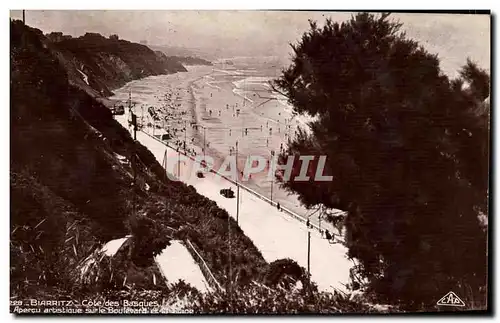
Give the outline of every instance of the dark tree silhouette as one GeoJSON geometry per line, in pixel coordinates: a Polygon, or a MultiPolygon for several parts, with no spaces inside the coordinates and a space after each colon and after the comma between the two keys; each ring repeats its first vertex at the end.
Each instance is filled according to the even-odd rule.
{"type": "MultiPolygon", "coordinates": [[[[315,117],[309,124],[310,131],[300,131],[281,159],[288,155],[328,155],[324,174],[333,176],[332,182],[305,182],[293,181],[301,165],[296,161],[291,181],[281,183],[289,191],[298,193],[305,206],[322,205],[347,211],[346,225],[349,256],[360,259],[360,273],[369,279],[371,288],[383,301],[402,304],[409,308],[431,307],[451,289],[470,303],[484,304],[487,269],[487,234],[477,215],[487,214],[489,137],[489,75],[470,61],[462,68],[459,79],[451,80],[440,71],[438,57],[429,53],[415,41],[407,38],[400,30],[403,25],[388,18],[388,14],[377,15],[361,13],[340,24],[328,19],[322,28],[310,21],[310,28],[293,47],[292,63],[275,83],[275,88],[286,96],[296,113],[315,117]]],[[[310,173],[315,174],[315,163],[311,163],[310,173]]]]}

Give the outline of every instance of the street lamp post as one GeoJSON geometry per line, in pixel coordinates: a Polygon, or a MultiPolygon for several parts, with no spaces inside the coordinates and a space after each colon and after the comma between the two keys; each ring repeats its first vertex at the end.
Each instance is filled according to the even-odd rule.
{"type": "MultiPolygon", "coordinates": [[[[229,296],[230,300],[229,301],[229,305],[232,306],[232,278],[231,267],[232,269],[231,263],[232,265],[231,256],[231,231],[230,220],[230,216],[228,216],[228,251],[229,255],[228,260],[229,258],[228,264],[229,262],[228,275],[228,280],[229,284],[228,288],[229,292],[229,296]]],[[[238,189],[239,187],[237,183],[237,179],[236,177],[237,191],[237,211],[236,218],[238,223],[239,204],[238,199],[239,201],[239,191],[238,189]]],[[[236,143],[236,160],[237,158],[237,141],[236,143]]]]}
{"type": "Polygon", "coordinates": [[[238,182],[238,141],[236,141],[236,170],[237,174],[236,178],[237,192],[237,209],[236,218],[238,224],[239,222],[239,195],[240,189],[238,182]]]}
{"type": "MultiPolygon", "coordinates": [[[[271,201],[272,203],[273,189],[274,175],[274,171],[271,178],[271,201]]],[[[274,163],[274,150],[272,150],[271,153],[272,158],[272,162],[271,167],[273,167],[274,163]]]]}
{"type": "Polygon", "coordinates": [[[187,138],[187,123],[185,119],[184,122],[184,128],[185,136],[184,145],[184,149],[186,152],[187,138]]]}
{"type": "Polygon", "coordinates": [[[165,149],[165,150],[163,162],[163,166],[165,170],[165,182],[167,181],[168,177],[167,171],[168,169],[168,148],[165,149]]]}
{"type": "Polygon", "coordinates": [[[311,272],[310,274],[310,244],[311,232],[309,228],[307,229],[308,233],[308,240],[307,245],[308,245],[307,263],[307,270],[310,276],[311,272]]]}
{"type": "Polygon", "coordinates": [[[177,147],[178,155],[178,177],[180,180],[180,147],[177,147]]]}

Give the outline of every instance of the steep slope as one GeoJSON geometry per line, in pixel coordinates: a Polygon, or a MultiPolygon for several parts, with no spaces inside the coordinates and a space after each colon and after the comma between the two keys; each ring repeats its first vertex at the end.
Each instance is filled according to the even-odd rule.
{"type": "Polygon", "coordinates": [[[66,60],[66,68],[71,70],[73,79],[77,79],[88,85],[101,94],[106,96],[111,94],[110,90],[119,87],[132,80],[153,75],[181,72],[186,70],[179,61],[168,57],[160,52],[155,52],[146,46],[120,39],[116,36],[106,38],[99,34],[93,33],[88,33],[83,36],[76,38],[65,38],[59,41],[52,41],[51,46],[61,54],[60,59],[66,60]]]}
{"type": "MultiPolygon", "coordinates": [[[[240,271],[244,270],[257,277],[267,265],[260,253],[223,210],[212,201],[196,193],[194,189],[178,182],[171,182],[166,179],[164,170],[146,148],[132,139],[127,130],[114,120],[110,111],[94,97],[89,86],[80,85],[71,66],[67,65],[67,53],[62,53],[36,29],[30,28],[15,20],[11,25],[11,158],[10,162],[11,194],[11,297],[32,297],[43,295],[93,295],[97,292],[128,289],[132,286],[149,289],[167,288],[151,280],[151,276],[161,277],[154,264],[154,258],[170,241],[171,233],[167,226],[176,230],[173,238],[181,240],[190,238],[205,258],[218,279],[222,281],[228,269],[228,259],[226,250],[227,222],[232,221],[234,246],[233,253],[246,256],[232,259],[233,278],[240,271]],[[100,275],[89,281],[79,281],[78,266],[86,257],[109,240],[121,238],[129,234],[133,236],[117,255],[111,264],[104,260],[100,265],[100,275]],[[132,163],[137,177],[134,186],[132,163]]],[[[121,75],[119,70],[105,71],[94,66],[91,73],[87,70],[89,78],[106,85],[106,73],[121,75]]],[[[150,73],[156,73],[156,62],[146,62],[151,66],[150,73]]],[[[121,57],[132,57],[138,53],[132,55],[121,53],[121,57]]],[[[235,284],[245,284],[249,281],[240,280],[235,284]]],[[[126,77],[139,77],[133,73],[126,77]]]]}
{"type": "MultiPolygon", "coordinates": [[[[316,294],[312,285],[290,291],[279,286],[282,280],[290,286],[298,278],[307,283],[304,269],[288,260],[267,264],[259,251],[231,217],[213,201],[197,193],[193,186],[167,180],[164,170],[149,150],[131,138],[130,133],[116,121],[92,84],[119,84],[107,81],[106,72],[99,69],[83,72],[89,80],[93,77],[96,83],[87,84],[67,53],[63,53],[37,29],[29,28],[19,21],[12,21],[10,38],[11,77],[10,134],[11,141],[10,178],[11,207],[10,222],[10,300],[16,302],[29,299],[47,300],[96,301],[118,300],[154,301],[175,307],[180,303],[201,312],[311,312],[366,311],[370,309],[339,295],[316,294]],[[155,258],[172,240],[191,241],[225,291],[202,296],[182,282],[169,287],[160,279],[161,275],[155,263],[155,258]],[[105,242],[128,237],[112,259],[99,255],[105,242]],[[227,251],[229,225],[231,229],[231,255],[227,251]],[[83,275],[81,268],[91,266],[83,275]],[[230,286],[227,277],[234,277],[230,286]]],[[[120,70],[113,70],[114,75],[122,75],[120,70]]]]}

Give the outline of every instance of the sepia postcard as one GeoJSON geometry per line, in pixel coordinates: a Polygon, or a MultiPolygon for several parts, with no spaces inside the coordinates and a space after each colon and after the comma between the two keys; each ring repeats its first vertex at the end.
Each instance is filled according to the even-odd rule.
{"type": "Polygon", "coordinates": [[[489,258],[490,150],[491,16],[489,11],[443,12],[237,11],[11,10],[10,23],[10,312],[17,315],[84,315],[303,314],[488,313],[491,309],[489,258]]]}

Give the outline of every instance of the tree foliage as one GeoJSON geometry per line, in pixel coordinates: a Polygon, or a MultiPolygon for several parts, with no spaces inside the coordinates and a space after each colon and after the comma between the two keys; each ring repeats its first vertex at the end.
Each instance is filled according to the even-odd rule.
{"type": "MultiPolygon", "coordinates": [[[[346,227],[349,255],[360,260],[361,274],[370,279],[370,285],[384,301],[401,303],[414,308],[435,304],[439,297],[451,290],[484,303],[487,268],[487,235],[477,218],[479,214],[487,214],[489,125],[489,75],[469,60],[460,72],[460,78],[451,80],[441,72],[438,57],[427,52],[424,48],[401,32],[401,24],[388,18],[388,14],[377,15],[361,13],[340,24],[328,19],[321,29],[312,21],[309,29],[293,47],[292,63],[275,83],[275,88],[286,95],[296,114],[315,117],[309,124],[310,131],[302,131],[290,142],[286,155],[327,155],[325,174],[333,176],[332,182],[299,182],[289,181],[281,184],[289,191],[298,193],[302,202],[307,206],[322,204],[347,211],[346,227]]],[[[291,176],[297,175],[301,164],[296,162],[291,176]]],[[[314,163],[309,170],[314,173],[314,163]]]]}

